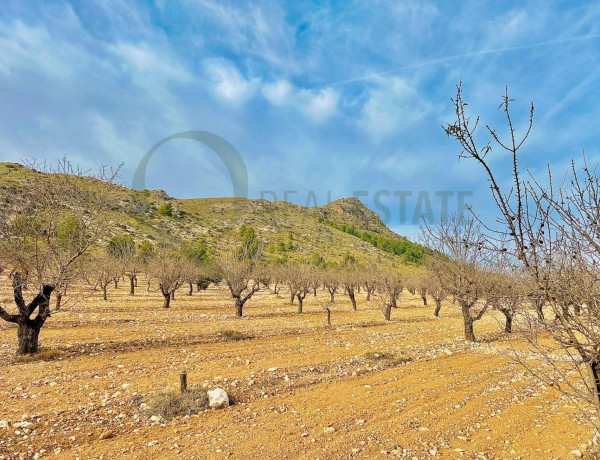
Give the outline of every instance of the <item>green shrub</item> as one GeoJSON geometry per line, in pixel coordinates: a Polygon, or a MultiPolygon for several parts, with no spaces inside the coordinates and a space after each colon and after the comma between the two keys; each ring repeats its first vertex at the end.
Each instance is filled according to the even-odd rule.
{"type": "Polygon", "coordinates": [[[157,211],[159,215],[164,216],[172,216],[173,209],[171,204],[167,203],[160,206],[157,211]]]}

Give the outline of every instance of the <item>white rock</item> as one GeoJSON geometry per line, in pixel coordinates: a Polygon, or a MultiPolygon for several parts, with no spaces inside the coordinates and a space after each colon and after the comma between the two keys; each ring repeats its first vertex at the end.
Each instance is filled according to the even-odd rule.
{"type": "Polygon", "coordinates": [[[272,367],[267,369],[269,373],[270,372],[274,372],[278,370],[278,368],[276,367],[272,367]]]}
{"type": "Polygon", "coordinates": [[[219,388],[206,392],[209,400],[209,407],[216,409],[228,407],[229,405],[229,399],[226,391],[220,388],[219,388]]]}
{"type": "Polygon", "coordinates": [[[0,428],[8,428],[10,426],[10,422],[7,420],[0,420],[0,428]]]}
{"type": "Polygon", "coordinates": [[[583,456],[582,452],[579,450],[572,450],[574,451],[569,452],[573,455],[579,458],[582,458],[583,456]]]}
{"type": "Polygon", "coordinates": [[[35,428],[35,425],[33,423],[26,421],[22,422],[18,422],[13,424],[14,428],[26,428],[31,429],[35,428]]]}
{"type": "Polygon", "coordinates": [[[150,418],[150,421],[155,422],[159,422],[161,421],[161,417],[156,415],[152,415],[150,418]]]}

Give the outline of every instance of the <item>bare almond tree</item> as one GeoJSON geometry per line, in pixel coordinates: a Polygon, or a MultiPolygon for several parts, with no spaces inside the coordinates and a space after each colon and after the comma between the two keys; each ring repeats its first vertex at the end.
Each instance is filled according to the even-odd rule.
{"type": "Polygon", "coordinates": [[[505,318],[505,323],[504,332],[508,334],[513,333],[513,321],[518,311],[519,306],[523,304],[525,297],[523,290],[524,285],[512,274],[505,272],[502,267],[499,267],[496,272],[489,273],[489,275],[485,297],[488,304],[494,309],[502,313],[505,318]]]}
{"type": "Polygon", "coordinates": [[[260,288],[258,268],[257,262],[260,257],[260,248],[250,251],[245,250],[243,245],[242,248],[235,251],[231,251],[221,256],[219,262],[222,274],[234,303],[237,317],[242,317],[244,306],[260,288]]]}
{"type": "Polygon", "coordinates": [[[298,313],[303,313],[303,304],[304,300],[310,291],[311,289],[311,285],[314,275],[314,270],[308,264],[290,263],[286,268],[285,272],[288,286],[289,286],[291,291],[298,301],[298,313]]]}
{"type": "Polygon", "coordinates": [[[363,282],[363,286],[366,292],[366,301],[371,301],[371,298],[377,287],[376,282],[377,282],[376,275],[369,271],[365,270],[362,276],[364,280],[363,282]]]}
{"type": "Polygon", "coordinates": [[[17,324],[18,354],[32,354],[38,352],[40,331],[50,315],[50,297],[57,287],[64,287],[76,274],[79,259],[106,233],[106,215],[110,202],[110,183],[114,181],[116,173],[106,174],[103,170],[95,178],[75,168],[64,159],[55,167],[31,165],[29,169],[24,169],[24,177],[11,182],[5,182],[0,190],[0,255],[5,265],[11,268],[14,299],[18,312],[13,314],[0,306],[0,317],[6,321],[17,324]],[[23,292],[26,283],[36,293],[31,301],[26,301],[23,292]]]}
{"type": "Polygon", "coordinates": [[[95,283],[102,291],[104,301],[108,301],[108,287],[113,281],[115,276],[120,272],[121,266],[115,259],[107,254],[105,250],[102,249],[92,256],[92,266],[90,270],[93,274],[95,283]]]}
{"type": "Polygon", "coordinates": [[[341,274],[341,283],[343,287],[351,302],[353,310],[357,310],[356,293],[357,290],[360,286],[358,270],[360,270],[355,266],[351,266],[344,269],[341,274]]]}
{"type": "Polygon", "coordinates": [[[338,270],[334,268],[328,268],[323,271],[322,281],[325,288],[330,294],[330,301],[331,303],[335,302],[335,295],[339,288],[340,284],[340,274],[338,270]]]}
{"type": "Polygon", "coordinates": [[[434,226],[425,224],[421,227],[422,233],[422,239],[433,252],[430,256],[440,268],[439,278],[444,290],[458,302],[463,316],[464,330],[466,340],[475,342],[474,323],[482,318],[489,305],[485,303],[481,305],[484,295],[487,275],[484,270],[485,256],[485,240],[478,223],[472,219],[465,219],[461,216],[454,215],[449,217],[440,219],[434,226]]]}
{"type": "Polygon", "coordinates": [[[379,299],[381,303],[382,312],[386,321],[391,321],[391,316],[392,308],[397,308],[397,301],[403,290],[404,284],[404,279],[396,267],[380,267],[377,271],[377,285],[380,290],[381,295],[379,299]]]}
{"type": "Polygon", "coordinates": [[[147,272],[150,282],[160,291],[164,298],[163,307],[170,308],[171,300],[173,300],[175,291],[184,284],[195,277],[196,272],[195,267],[184,255],[173,250],[163,248],[157,250],[153,257],[148,263],[147,272]]]}
{"type": "Polygon", "coordinates": [[[444,269],[443,264],[440,264],[435,257],[428,257],[425,262],[427,271],[426,275],[424,275],[425,281],[427,285],[427,292],[432,299],[434,300],[435,304],[434,316],[439,317],[442,306],[442,302],[447,298],[448,294],[444,286],[444,269]]]}
{"type": "Polygon", "coordinates": [[[573,161],[562,182],[557,185],[549,168],[547,177],[537,178],[526,172],[525,179],[518,164],[519,154],[533,127],[534,107],[532,103],[529,112],[529,121],[519,137],[511,115],[512,100],[506,90],[499,108],[504,112],[508,128],[506,137],[501,137],[493,127],[486,126],[487,141],[480,145],[478,132],[479,118],[472,119],[466,112],[467,103],[463,100],[462,85],[459,83],[454,101],[456,120],[444,127],[447,135],[458,142],[462,150],[460,157],[476,161],[488,182],[498,211],[495,222],[485,225],[496,250],[504,252],[514,260],[514,267],[527,273],[531,289],[527,296],[535,308],[537,317],[525,317],[532,347],[551,367],[552,371],[547,374],[536,373],[541,379],[553,384],[561,380],[566,383],[560,388],[576,402],[583,401],[594,404],[600,415],[600,316],[598,284],[598,270],[600,263],[600,186],[598,175],[598,165],[589,165],[584,155],[581,168],[573,161]],[[487,158],[494,147],[509,153],[512,187],[502,187],[501,172],[504,167],[500,162],[493,163],[487,158]],[[546,341],[537,340],[539,332],[551,335],[563,353],[558,354],[549,349],[546,341]],[[541,310],[542,305],[551,310],[554,320],[547,319],[541,310]],[[565,369],[565,359],[571,364],[565,369]],[[574,381],[573,375],[580,377],[574,381]]]}

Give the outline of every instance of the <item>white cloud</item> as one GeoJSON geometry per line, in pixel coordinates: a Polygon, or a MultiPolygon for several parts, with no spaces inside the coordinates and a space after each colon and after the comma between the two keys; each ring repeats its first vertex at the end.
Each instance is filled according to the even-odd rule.
{"type": "Polygon", "coordinates": [[[30,71],[42,72],[50,77],[63,78],[68,76],[78,67],[84,65],[87,57],[74,45],[57,39],[51,36],[46,28],[29,26],[19,21],[9,24],[0,24],[0,47],[2,51],[0,55],[0,72],[8,75],[18,69],[26,69],[30,71]]]}
{"type": "Polygon", "coordinates": [[[407,129],[427,115],[431,108],[431,104],[421,97],[416,90],[400,77],[392,77],[372,76],[370,80],[370,86],[367,93],[368,97],[362,108],[359,120],[359,124],[376,142],[389,135],[403,131],[407,129]]]}
{"type": "Polygon", "coordinates": [[[218,59],[208,59],[204,61],[204,67],[213,91],[219,98],[235,104],[240,104],[252,97],[258,88],[261,80],[257,78],[247,78],[242,75],[234,63],[226,59],[218,59]]]}
{"type": "Polygon", "coordinates": [[[163,52],[144,43],[137,44],[127,43],[117,43],[116,45],[112,45],[108,48],[119,58],[122,67],[147,76],[162,77],[170,81],[185,82],[191,81],[192,77],[180,62],[170,56],[168,52],[163,52]]]}
{"type": "Polygon", "coordinates": [[[269,102],[278,107],[282,107],[286,105],[290,98],[294,89],[290,83],[286,80],[279,80],[273,83],[265,84],[262,89],[262,94],[269,102]]]}
{"type": "Polygon", "coordinates": [[[291,108],[299,112],[307,118],[317,123],[321,123],[333,117],[337,112],[340,95],[337,91],[330,87],[319,89],[301,89],[296,87],[286,80],[278,80],[272,83],[266,84],[262,87],[262,95],[273,105],[280,108],[291,108]]]}
{"type": "Polygon", "coordinates": [[[302,91],[301,94],[305,95],[308,102],[306,106],[303,109],[308,116],[315,121],[320,122],[327,120],[335,114],[337,110],[337,106],[340,94],[331,88],[325,88],[315,93],[314,91],[302,91]]]}

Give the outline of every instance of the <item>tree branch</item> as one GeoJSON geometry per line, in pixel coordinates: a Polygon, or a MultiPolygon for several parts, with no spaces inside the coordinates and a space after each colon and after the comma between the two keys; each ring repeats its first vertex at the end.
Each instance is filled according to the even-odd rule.
{"type": "Polygon", "coordinates": [[[0,307],[0,318],[8,322],[15,323],[17,323],[19,316],[20,315],[12,315],[7,312],[1,305],[0,307]]]}
{"type": "Polygon", "coordinates": [[[28,309],[25,303],[22,292],[23,283],[21,274],[16,271],[13,275],[13,285],[14,299],[17,306],[21,314],[29,316],[28,309]]]}
{"type": "Polygon", "coordinates": [[[44,304],[49,305],[51,295],[54,290],[54,286],[48,285],[44,285],[41,293],[36,296],[33,300],[27,307],[27,312],[28,310],[27,316],[30,316],[35,310],[38,306],[43,308],[44,304]]]}

